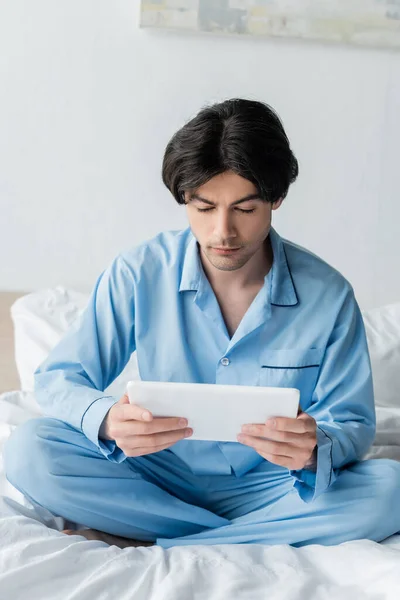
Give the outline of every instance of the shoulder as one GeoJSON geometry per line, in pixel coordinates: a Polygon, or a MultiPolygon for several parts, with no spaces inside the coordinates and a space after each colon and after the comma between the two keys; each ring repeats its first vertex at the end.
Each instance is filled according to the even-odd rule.
{"type": "Polygon", "coordinates": [[[168,231],[161,232],[152,238],[143,242],[138,245],[121,252],[118,258],[121,264],[127,269],[131,271],[134,276],[139,277],[143,271],[154,273],[164,267],[171,267],[181,262],[185,254],[187,245],[191,237],[190,228],[184,230],[168,231]]]}
{"type": "Polygon", "coordinates": [[[290,272],[297,292],[302,295],[310,292],[317,296],[329,297],[336,300],[342,300],[346,297],[353,295],[354,291],[352,285],[339,271],[316,254],[305,248],[288,240],[282,238],[283,245],[285,252],[290,272]]]}

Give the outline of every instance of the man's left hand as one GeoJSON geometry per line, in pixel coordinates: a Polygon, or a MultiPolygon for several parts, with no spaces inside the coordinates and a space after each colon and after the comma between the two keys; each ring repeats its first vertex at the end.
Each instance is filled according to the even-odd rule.
{"type": "Polygon", "coordinates": [[[316,433],[317,427],[316,421],[306,413],[301,413],[296,419],[277,417],[269,420],[264,424],[251,424],[242,426],[242,433],[238,435],[238,441],[253,448],[264,458],[272,463],[286,468],[290,470],[298,470],[315,467],[315,453],[317,442],[317,437],[316,433]]]}

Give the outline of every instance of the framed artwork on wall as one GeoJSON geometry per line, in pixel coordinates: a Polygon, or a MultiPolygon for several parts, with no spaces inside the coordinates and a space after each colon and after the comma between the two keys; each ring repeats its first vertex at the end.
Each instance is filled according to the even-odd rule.
{"type": "Polygon", "coordinates": [[[301,38],[400,49],[400,0],[142,0],[141,13],[141,26],[244,35],[301,38]]]}

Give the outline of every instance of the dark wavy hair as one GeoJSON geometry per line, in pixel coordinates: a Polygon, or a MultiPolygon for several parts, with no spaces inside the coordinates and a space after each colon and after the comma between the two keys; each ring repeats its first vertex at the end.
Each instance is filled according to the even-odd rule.
{"type": "Polygon", "coordinates": [[[289,141],[279,117],[270,106],[261,102],[243,99],[231,99],[204,108],[192,119],[173,135],[165,150],[162,168],[162,180],[179,204],[185,204],[184,192],[196,189],[218,174],[230,170],[254,183],[262,200],[273,203],[286,196],[290,185],[298,177],[298,162],[290,147],[289,141]]]}

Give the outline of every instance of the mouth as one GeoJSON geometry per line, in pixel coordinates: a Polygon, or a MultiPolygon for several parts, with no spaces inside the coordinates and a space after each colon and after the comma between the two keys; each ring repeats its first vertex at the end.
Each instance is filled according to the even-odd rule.
{"type": "Polygon", "coordinates": [[[222,255],[231,255],[239,251],[241,249],[239,248],[217,248],[215,247],[211,249],[216,253],[222,255]]]}

